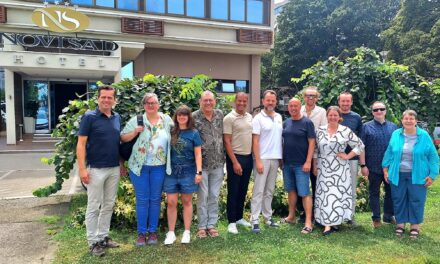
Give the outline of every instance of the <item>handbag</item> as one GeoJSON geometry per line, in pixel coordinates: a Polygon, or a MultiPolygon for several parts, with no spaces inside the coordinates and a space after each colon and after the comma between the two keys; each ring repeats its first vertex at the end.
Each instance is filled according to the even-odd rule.
{"type": "MultiPolygon", "coordinates": [[[[119,146],[119,154],[122,159],[128,161],[131,155],[132,151],[133,148],[139,136],[139,133],[137,136],[130,141],[126,142],[121,142],[119,146]]],[[[138,121],[140,117],[141,119],[142,117],[142,115],[137,115],[138,121]]]]}

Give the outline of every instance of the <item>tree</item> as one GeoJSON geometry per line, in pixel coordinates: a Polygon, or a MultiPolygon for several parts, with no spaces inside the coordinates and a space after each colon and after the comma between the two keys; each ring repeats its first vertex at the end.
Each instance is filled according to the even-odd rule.
{"type": "Polygon", "coordinates": [[[263,60],[263,68],[262,73],[263,85],[280,86],[290,85],[290,77],[301,75],[302,70],[311,66],[319,60],[323,60],[331,56],[338,55],[345,49],[353,49],[357,47],[364,46],[379,50],[383,49],[379,35],[388,25],[397,12],[400,0],[293,0],[286,4],[278,19],[278,30],[276,34],[275,46],[267,60],[263,60]]]}
{"type": "Polygon", "coordinates": [[[381,34],[385,44],[385,49],[390,51],[388,57],[400,63],[414,67],[418,73],[426,77],[440,77],[440,0],[404,0],[396,18],[392,21],[392,26],[381,34]]]}
{"type": "Polygon", "coordinates": [[[317,86],[321,94],[319,104],[324,107],[337,104],[337,96],[344,91],[350,91],[353,95],[353,104],[352,109],[360,114],[364,120],[372,118],[370,107],[373,102],[378,100],[384,102],[387,107],[387,118],[396,123],[400,122],[404,110],[413,109],[418,113],[418,119],[427,122],[432,129],[440,117],[440,80],[430,84],[421,76],[416,74],[414,70],[407,66],[396,64],[392,62],[382,62],[374,50],[366,48],[358,48],[354,53],[338,57],[331,57],[325,61],[319,62],[310,68],[305,70],[301,78],[293,78],[292,81],[299,84],[317,86]]]}

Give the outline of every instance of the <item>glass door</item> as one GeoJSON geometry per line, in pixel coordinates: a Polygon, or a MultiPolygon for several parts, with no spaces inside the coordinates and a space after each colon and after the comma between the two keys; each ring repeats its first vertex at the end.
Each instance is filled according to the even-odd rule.
{"type": "Polygon", "coordinates": [[[24,80],[23,96],[25,124],[25,133],[50,133],[50,123],[49,94],[48,83],[47,81],[33,80],[24,80]]]}

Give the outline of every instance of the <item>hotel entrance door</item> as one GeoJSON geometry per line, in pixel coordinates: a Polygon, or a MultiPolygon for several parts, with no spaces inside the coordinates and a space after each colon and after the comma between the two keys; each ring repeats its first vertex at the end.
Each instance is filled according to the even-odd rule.
{"type": "MultiPolygon", "coordinates": [[[[89,90],[94,90],[96,86],[95,83],[89,83],[85,81],[71,82],[59,81],[24,80],[23,85],[23,100],[25,123],[25,130],[28,133],[50,133],[56,126],[58,122],[58,118],[62,113],[62,109],[68,106],[70,100],[73,100],[87,93],[89,84],[89,90]]],[[[87,99],[89,97],[85,96],[81,98],[87,99]]]]}

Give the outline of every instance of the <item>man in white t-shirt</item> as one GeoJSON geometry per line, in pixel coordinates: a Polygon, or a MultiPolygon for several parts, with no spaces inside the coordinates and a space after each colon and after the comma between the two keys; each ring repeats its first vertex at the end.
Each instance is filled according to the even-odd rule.
{"type": "Polygon", "coordinates": [[[277,103],[277,97],[275,91],[271,90],[265,90],[262,101],[264,108],[260,113],[255,116],[252,122],[252,149],[255,160],[254,165],[254,173],[255,177],[254,182],[253,194],[251,202],[251,216],[252,232],[256,233],[260,233],[259,218],[260,212],[262,213],[266,224],[270,227],[279,227],[272,219],[272,201],[278,169],[282,161],[282,116],[274,111],[277,103]]]}

